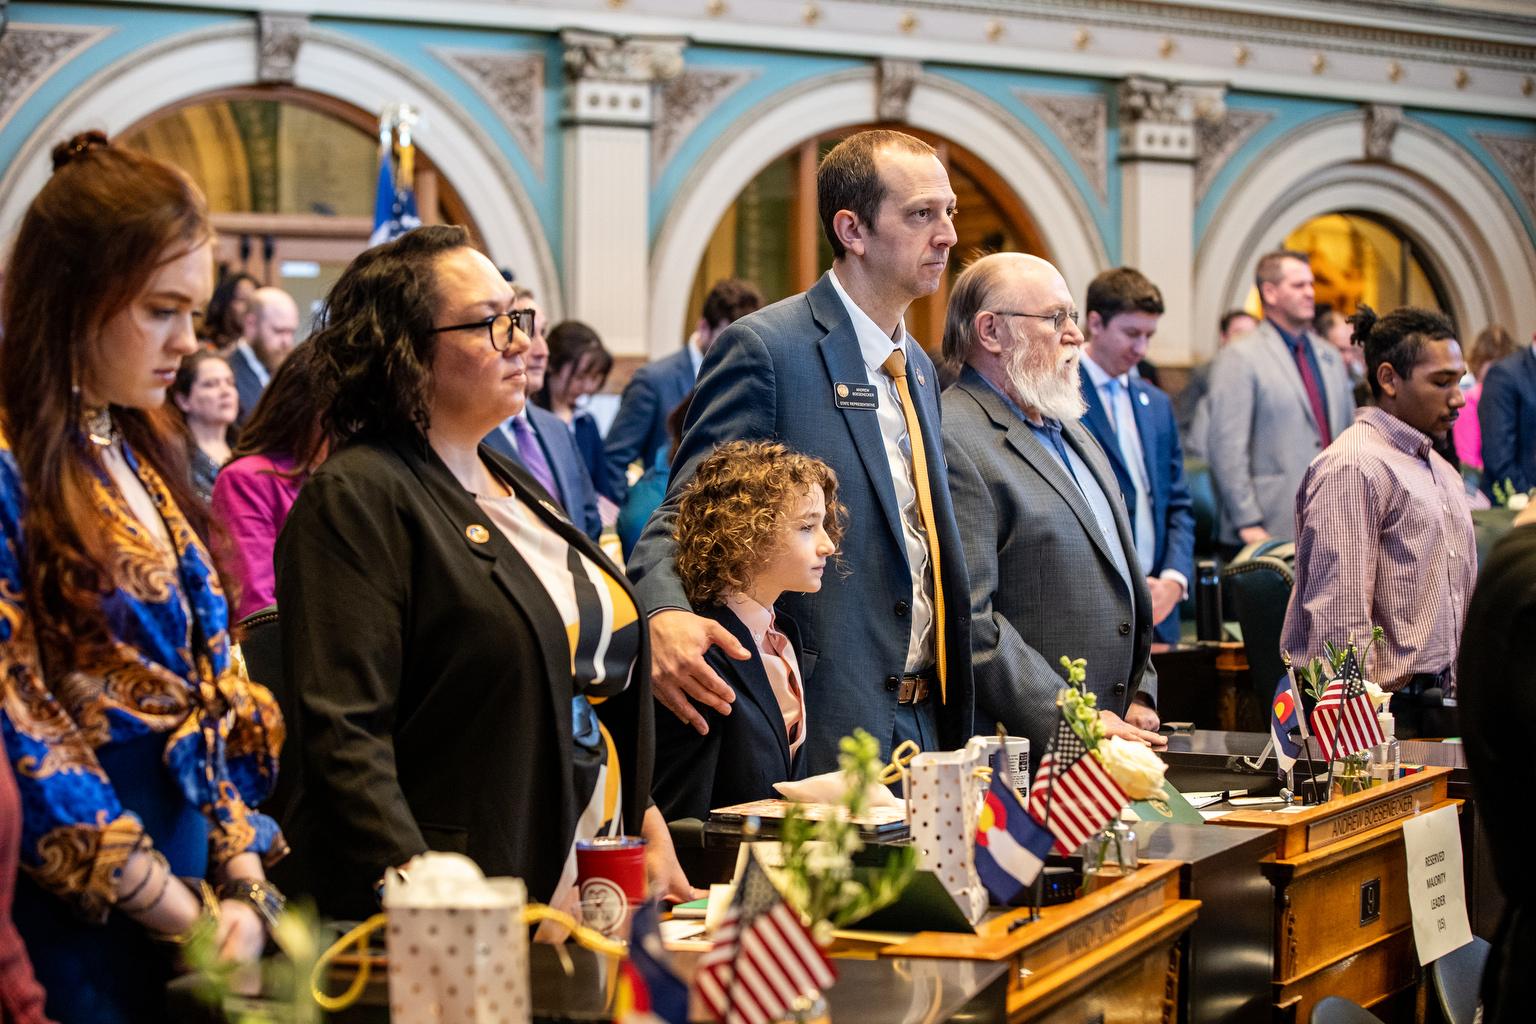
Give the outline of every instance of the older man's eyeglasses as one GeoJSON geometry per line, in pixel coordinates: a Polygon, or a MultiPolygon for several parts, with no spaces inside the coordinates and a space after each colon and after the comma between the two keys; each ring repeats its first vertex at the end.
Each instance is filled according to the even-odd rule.
{"type": "Polygon", "coordinates": [[[997,310],[998,311],[989,311],[999,316],[1018,316],[1048,320],[1052,322],[1052,330],[1059,335],[1063,330],[1068,319],[1075,325],[1079,324],[1079,311],[1062,309],[1051,313],[1035,313],[997,310]]]}
{"type": "Polygon", "coordinates": [[[429,333],[433,334],[464,330],[487,330],[492,349],[498,353],[507,351],[511,344],[514,330],[520,330],[526,335],[532,336],[535,320],[534,309],[525,308],[497,314],[480,321],[432,328],[429,333]]]}

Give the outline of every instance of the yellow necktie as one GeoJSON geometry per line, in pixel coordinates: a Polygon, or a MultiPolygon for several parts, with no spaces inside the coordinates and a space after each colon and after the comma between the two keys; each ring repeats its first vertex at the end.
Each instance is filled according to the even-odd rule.
{"type": "Polygon", "coordinates": [[[936,667],[941,703],[946,702],[947,663],[944,621],[945,611],[937,529],[923,438],[908,383],[906,360],[902,349],[895,349],[882,365],[882,369],[894,380],[900,399],[911,451],[913,480],[920,521],[926,535],[933,581],[934,626],[936,667]]]}

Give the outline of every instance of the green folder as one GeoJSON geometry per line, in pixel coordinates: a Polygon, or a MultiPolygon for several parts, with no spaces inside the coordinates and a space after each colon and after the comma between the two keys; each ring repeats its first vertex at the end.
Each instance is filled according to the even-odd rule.
{"type": "Polygon", "coordinates": [[[1202,824],[1205,820],[1197,809],[1190,805],[1171,783],[1164,780],[1162,796],[1131,802],[1130,807],[1140,821],[1202,824]]]}

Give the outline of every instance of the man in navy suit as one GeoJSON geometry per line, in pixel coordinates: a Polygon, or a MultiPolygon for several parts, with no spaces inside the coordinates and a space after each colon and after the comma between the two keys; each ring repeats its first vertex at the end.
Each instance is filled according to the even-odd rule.
{"type": "MultiPolygon", "coordinates": [[[[576,446],[573,433],[558,416],[528,400],[521,412],[505,421],[484,438],[484,443],[511,458],[532,473],[577,526],[594,539],[599,539],[602,529],[594,485],[576,446]]],[[[525,357],[527,394],[531,395],[542,388],[548,364],[549,349],[545,336],[547,320],[528,288],[514,287],[514,309],[531,312],[530,346],[525,357]]]]}
{"type": "Polygon", "coordinates": [[[926,143],[896,131],[868,131],[845,138],[825,156],[817,172],[818,207],[834,265],[812,288],[744,317],[727,329],[704,360],[666,500],[649,522],[628,564],[642,601],[651,611],[652,687],[668,709],[702,733],[708,729],[691,700],[727,713],[735,696],[704,659],[711,645],[740,660],[749,652],[718,623],[692,614],[675,570],[674,522],[680,488],[719,443],[734,439],[774,439],[826,461],[836,472],[849,523],[837,562],[817,595],[786,594],[777,604],[800,628],[809,728],[809,773],[834,769],[841,737],[863,726],[889,751],[896,741],[914,739],[926,750],[959,748],[971,734],[973,708],[967,582],[941,442],[938,380],[931,361],[902,325],[910,302],[938,290],[955,237],[953,222],[956,200],[943,165],[926,143]]]}
{"type": "Polygon", "coordinates": [[[1101,273],[1089,285],[1086,296],[1085,357],[1079,365],[1081,387],[1088,410],[1082,422],[1104,448],[1131,516],[1136,550],[1151,594],[1156,640],[1173,644],[1179,641],[1179,604],[1187,593],[1193,570],[1194,517],[1191,495],[1185,480],[1182,451],[1171,401],[1164,392],[1139,379],[1131,370],[1146,353],[1165,307],[1159,289],[1136,269],[1123,267],[1101,273]]]}
{"type": "Polygon", "coordinates": [[[760,308],[763,298],[751,283],[740,279],[721,279],[707,293],[696,329],[679,352],[637,368],[624,390],[620,407],[604,439],[605,454],[610,470],[610,479],[618,482],[620,505],[628,486],[628,468],[639,460],[647,471],[669,452],[671,443],[667,425],[668,416],[692,391],[705,355],[722,332],[737,319],[760,308]]]}
{"type": "Polygon", "coordinates": [[[247,300],[247,311],[243,320],[242,335],[235,343],[228,358],[234,374],[239,400],[239,409],[236,425],[244,425],[272,376],[293,348],[300,319],[298,307],[293,298],[284,290],[269,286],[256,289],[247,300]]]}
{"type": "Polygon", "coordinates": [[[1493,484],[1509,485],[1518,493],[1536,488],[1536,350],[1526,348],[1495,363],[1487,372],[1478,405],[1478,416],[1481,429],[1484,466],[1482,489],[1491,499],[1493,484]]]}

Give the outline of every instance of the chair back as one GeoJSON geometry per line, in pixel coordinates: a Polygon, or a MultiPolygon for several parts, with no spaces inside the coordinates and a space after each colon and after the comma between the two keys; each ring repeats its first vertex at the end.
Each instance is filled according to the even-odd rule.
{"type": "Polygon", "coordinates": [[[1204,459],[1189,457],[1184,460],[1185,479],[1191,495],[1195,522],[1194,535],[1194,552],[1198,558],[1215,554],[1217,531],[1217,501],[1209,464],[1204,459]]]}
{"type": "Polygon", "coordinates": [[[1223,585],[1241,629],[1251,684],[1259,708],[1268,708],[1276,683],[1286,671],[1280,650],[1280,638],[1294,581],[1292,566],[1294,547],[1290,542],[1268,541],[1244,551],[1222,570],[1223,585]]]}
{"type": "Polygon", "coordinates": [[[1491,947],[1487,940],[1474,936],[1472,941],[1434,961],[1429,968],[1433,987],[1443,1017],[1447,1024],[1472,1024],[1476,1014],[1482,978],[1491,947]]]}
{"type": "Polygon", "coordinates": [[[1382,1024],[1381,1019],[1347,998],[1336,996],[1329,996],[1320,1000],[1314,1005],[1309,1020],[1310,1024],[1382,1024]]]}

